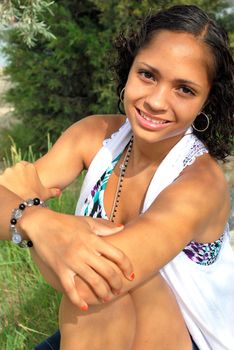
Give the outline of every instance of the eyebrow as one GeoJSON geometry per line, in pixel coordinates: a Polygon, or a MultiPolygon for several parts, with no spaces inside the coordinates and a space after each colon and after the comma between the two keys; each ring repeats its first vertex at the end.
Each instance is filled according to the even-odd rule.
{"type": "MultiPolygon", "coordinates": [[[[185,79],[178,79],[180,78],[174,80],[177,82],[183,84],[190,84],[194,85],[198,87],[202,87],[201,86],[193,81],[185,79]]],[[[160,76],[161,76],[161,75],[160,71],[156,68],[144,62],[136,62],[136,63],[145,65],[147,67],[154,73],[160,76]]]]}

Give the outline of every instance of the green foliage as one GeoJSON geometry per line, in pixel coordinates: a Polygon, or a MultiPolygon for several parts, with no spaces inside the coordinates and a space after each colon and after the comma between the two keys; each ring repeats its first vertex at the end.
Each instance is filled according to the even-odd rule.
{"type": "Polygon", "coordinates": [[[29,47],[33,47],[35,44],[36,38],[39,34],[47,39],[55,39],[55,37],[49,30],[49,29],[41,18],[45,12],[49,11],[52,15],[50,8],[54,1],[50,2],[43,0],[5,0],[0,6],[0,14],[1,24],[7,25],[11,25],[14,23],[16,27],[18,32],[24,41],[29,47]]]}
{"type": "Polygon", "coordinates": [[[7,92],[6,100],[14,105],[16,115],[22,122],[24,126],[30,127],[33,140],[30,140],[38,151],[44,151],[46,142],[45,136],[49,131],[53,142],[66,127],[78,119],[93,112],[92,105],[97,103],[97,97],[95,91],[92,87],[92,81],[95,81],[95,73],[90,60],[92,45],[95,45],[95,56],[97,55],[98,49],[96,34],[97,30],[95,23],[95,10],[88,11],[88,7],[83,8],[82,2],[78,2],[78,6],[73,9],[74,1],[66,1],[66,9],[62,0],[53,5],[53,16],[48,16],[48,22],[57,38],[49,42],[43,38],[36,43],[35,47],[30,49],[22,41],[15,29],[11,30],[9,34],[9,44],[6,50],[9,60],[9,64],[5,72],[10,76],[14,86],[7,92]]]}
{"type": "MultiPolygon", "coordinates": [[[[0,302],[1,306],[0,317],[0,349],[9,350],[13,349],[18,350],[32,349],[37,344],[50,335],[58,328],[58,311],[61,295],[51,288],[44,280],[31,258],[29,250],[20,249],[9,242],[1,242],[0,243],[0,302]]],[[[81,184],[83,180],[83,175],[70,187],[66,189],[60,197],[51,200],[49,205],[53,210],[60,211],[67,213],[74,213],[75,204],[78,197],[81,184]]]]}
{"type": "MultiPolygon", "coordinates": [[[[58,327],[58,311],[61,295],[51,288],[44,280],[30,256],[30,250],[20,249],[10,242],[2,242],[0,244],[0,303],[1,307],[0,312],[0,349],[9,350],[20,350],[31,349],[45,338],[51,335],[58,327]]],[[[73,214],[84,176],[83,172],[76,181],[64,191],[58,198],[54,198],[48,201],[49,207],[56,211],[69,214],[73,214]]],[[[29,146],[28,152],[24,155],[12,139],[11,151],[5,159],[5,166],[9,166],[23,159],[29,161],[33,161],[36,157],[29,146]]],[[[49,135],[47,139],[49,149],[51,146],[49,135]]]]}
{"type": "MultiPolygon", "coordinates": [[[[21,148],[17,146],[17,140],[13,139],[10,135],[9,140],[11,143],[10,147],[6,148],[3,157],[3,166],[4,168],[9,167],[13,165],[22,160],[27,160],[25,161],[33,162],[41,156],[41,154],[36,154],[34,153],[32,145],[30,143],[26,151],[22,152],[21,148]]],[[[49,150],[50,149],[52,145],[50,140],[50,136],[51,135],[47,134],[47,150],[49,150]]]]}
{"type": "Polygon", "coordinates": [[[110,67],[112,56],[112,43],[117,33],[138,26],[138,19],[151,10],[155,10],[177,4],[196,4],[208,11],[210,14],[226,24],[229,30],[234,32],[233,22],[227,9],[229,1],[221,0],[198,0],[188,1],[184,0],[170,1],[144,0],[140,2],[136,0],[112,0],[108,1],[96,0],[58,0],[52,4],[48,1],[50,10],[43,19],[56,39],[48,40],[44,35],[38,35],[34,48],[29,48],[22,39],[15,28],[10,30],[8,38],[9,45],[5,48],[9,61],[6,71],[14,84],[7,94],[6,98],[8,102],[14,105],[16,115],[22,123],[9,132],[17,141],[23,152],[29,143],[33,145],[33,149],[43,153],[46,148],[46,135],[49,131],[53,142],[67,126],[89,114],[102,113],[117,113],[117,97],[115,93],[115,85],[110,67]],[[25,127],[25,136],[21,136],[25,127]]]}
{"type": "Polygon", "coordinates": [[[57,322],[58,308],[60,297],[53,289],[46,284],[36,267],[31,259],[29,250],[21,250],[9,242],[0,242],[0,297],[1,303],[0,326],[0,348],[6,350],[17,349],[15,350],[31,349],[42,339],[54,331],[58,327],[57,322]]]}

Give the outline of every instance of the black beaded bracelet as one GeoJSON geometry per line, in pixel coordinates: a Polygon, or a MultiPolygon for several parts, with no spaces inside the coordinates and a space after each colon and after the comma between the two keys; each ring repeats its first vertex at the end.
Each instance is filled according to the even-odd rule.
{"type": "Polygon", "coordinates": [[[38,199],[37,197],[33,199],[28,199],[25,201],[19,204],[18,208],[13,209],[12,212],[10,223],[10,230],[12,238],[12,242],[22,248],[29,248],[33,246],[33,242],[30,240],[26,240],[22,238],[21,234],[16,227],[17,221],[21,218],[26,207],[31,207],[34,205],[36,206],[41,205],[42,207],[46,207],[46,205],[43,200],[38,199]]]}

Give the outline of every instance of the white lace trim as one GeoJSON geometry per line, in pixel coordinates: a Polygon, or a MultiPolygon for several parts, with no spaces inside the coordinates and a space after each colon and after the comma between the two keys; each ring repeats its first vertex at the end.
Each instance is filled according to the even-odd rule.
{"type": "Polygon", "coordinates": [[[199,139],[195,139],[193,144],[191,148],[189,149],[188,153],[183,160],[183,166],[185,167],[191,165],[196,159],[198,157],[206,153],[208,153],[208,151],[206,147],[204,145],[199,139]]]}
{"type": "Polygon", "coordinates": [[[125,126],[125,125],[129,123],[128,119],[126,119],[126,120],[122,126],[108,138],[103,141],[103,146],[106,146],[112,139],[116,137],[116,135],[120,133],[121,131],[125,126]]]}

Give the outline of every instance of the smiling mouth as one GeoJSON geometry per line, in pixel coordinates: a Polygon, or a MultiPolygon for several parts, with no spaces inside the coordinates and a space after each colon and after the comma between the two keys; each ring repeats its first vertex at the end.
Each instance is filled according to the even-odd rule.
{"type": "Polygon", "coordinates": [[[169,123],[169,121],[160,119],[152,118],[147,115],[140,110],[138,108],[138,112],[142,118],[146,119],[145,120],[150,122],[156,125],[160,124],[164,124],[169,123]]]}

